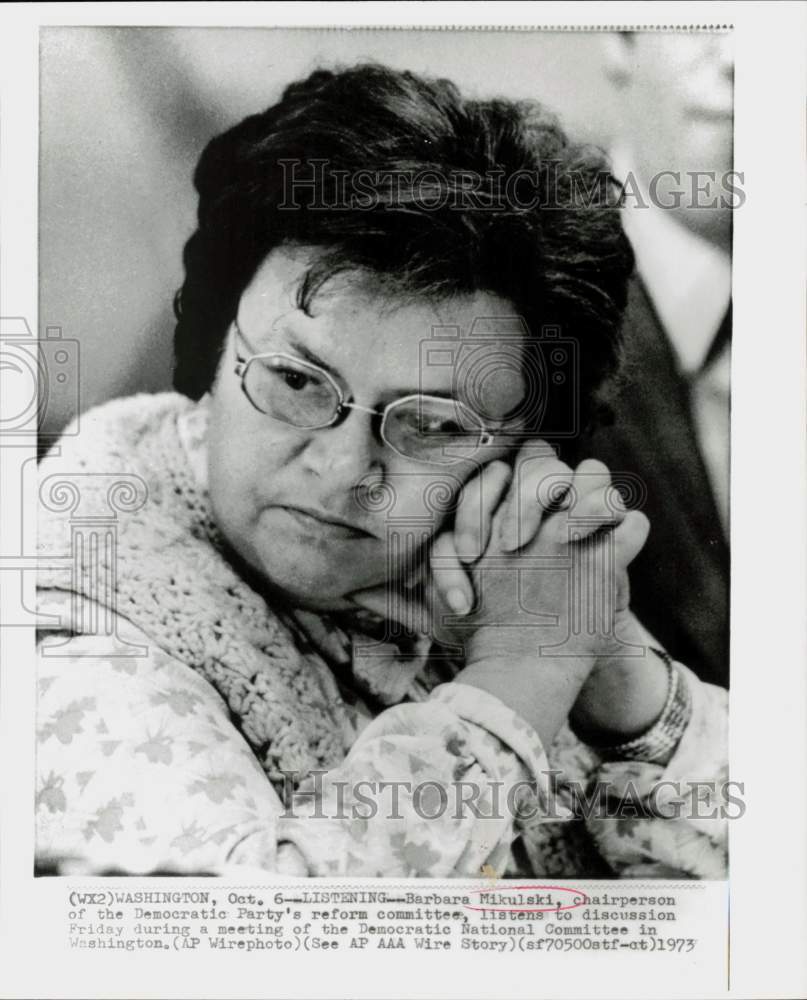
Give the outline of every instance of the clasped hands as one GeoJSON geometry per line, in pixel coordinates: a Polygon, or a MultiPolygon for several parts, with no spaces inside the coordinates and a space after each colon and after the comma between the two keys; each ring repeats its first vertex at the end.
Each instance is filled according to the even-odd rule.
{"type": "Polygon", "coordinates": [[[490,691],[529,720],[545,742],[551,741],[566,718],[604,744],[628,739],[650,726],[662,709],[667,691],[667,667],[647,646],[648,637],[629,608],[628,566],[641,550],[649,533],[649,522],[642,512],[626,509],[604,463],[588,459],[573,470],[543,441],[525,443],[512,465],[496,459],[468,479],[456,503],[453,520],[437,534],[410,587],[397,589],[391,604],[387,587],[350,594],[359,606],[406,621],[426,622],[431,637],[448,646],[462,646],[466,666],[455,679],[490,691]]]}

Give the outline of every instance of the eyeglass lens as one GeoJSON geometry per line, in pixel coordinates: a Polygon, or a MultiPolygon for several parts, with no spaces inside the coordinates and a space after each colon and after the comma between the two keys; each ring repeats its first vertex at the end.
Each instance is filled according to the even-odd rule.
{"type": "Polygon", "coordinates": [[[283,357],[250,360],[244,378],[244,388],[250,400],[256,408],[276,419],[304,428],[322,427],[330,423],[339,405],[339,397],[335,388],[325,375],[316,369],[283,357]]]}
{"type": "MultiPolygon", "coordinates": [[[[268,357],[249,361],[244,376],[244,390],[255,407],[273,418],[301,428],[313,429],[331,424],[340,404],[339,394],[329,379],[317,369],[285,357],[268,357]]],[[[456,461],[458,456],[448,454],[452,446],[467,448],[478,445],[483,433],[482,425],[471,411],[454,400],[432,397],[415,396],[394,403],[387,409],[381,432],[388,445],[401,454],[414,459],[447,464],[456,461]]]]}

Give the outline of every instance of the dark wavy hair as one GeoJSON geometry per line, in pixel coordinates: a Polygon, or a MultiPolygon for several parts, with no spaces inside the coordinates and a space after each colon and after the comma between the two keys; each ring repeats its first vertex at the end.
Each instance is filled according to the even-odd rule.
{"type": "Polygon", "coordinates": [[[202,154],[193,179],[199,196],[198,227],[184,247],[185,281],[175,297],[176,318],[174,387],[195,400],[212,386],[226,333],[241,295],[269,251],[284,244],[316,248],[315,259],[297,295],[303,309],[324,281],[336,273],[359,270],[393,294],[446,297],[486,290],[510,301],[536,337],[548,325],[579,342],[578,392],[582,424],[591,416],[597,388],[617,367],[620,324],[634,258],[618,218],[619,189],[600,150],[571,143],[554,116],[534,102],[464,99],[453,83],[368,63],[336,71],[319,70],[286,88],[280,101],[211,140],[202,154]],[[364,178],[360,198],[344,180],[364,178]],[[372,178],[400,178],[396,184],[366,184],[372,178]]]}

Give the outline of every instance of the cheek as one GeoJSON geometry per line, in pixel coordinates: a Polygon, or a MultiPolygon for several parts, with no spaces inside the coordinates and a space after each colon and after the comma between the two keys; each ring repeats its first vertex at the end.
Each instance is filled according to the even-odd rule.
{"type": "Polygon", "coordinates": [[[484,463],[459,463],[451,468],[451,472],[436,476],[432,473],[424,476],[402,476],[399,480],[393,479],[395,502],[385,514],[388,534],[406,535],[409,539],[409,550],[427,542],[452,525],[457,508],[464,500],[481,509],[485,506],[480,500],[480,476],[486,465],[495,460],[511,465],[515,451],[511,445],[490,445],[486,452],[484,463]]]}
{"type": "Polygon", "coordinates": [[[225,535],[235,542],[253,529],[261,510],[263,497],[269,484],[276,480],[277,471],[285,464],[288,447],[281,435],[272,435],[272,429],[259,419],[253,419],[251,413],[244,413],[239,400],[219,398],[212,401],[208,431],[208,476],[210,497],[216,519],[225,535]]]}
{"type": "Polygon", "coordinates": [[[403,473],[390,475],[387,481],[388,498],[384,511],[380,513],[380,520],[386,524],[388,533],[393,530],[411,531],[421,538],[425,535],[435,536],[452,515],[464,481],[468,476],[458,472],[437,476],[433,474],[403,473]]]}

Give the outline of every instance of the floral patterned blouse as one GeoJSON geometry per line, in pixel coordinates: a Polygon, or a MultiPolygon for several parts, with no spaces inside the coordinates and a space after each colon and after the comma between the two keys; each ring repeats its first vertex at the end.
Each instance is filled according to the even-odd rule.
{"type": "MultiPolygon", "coordinates": [[[[653,809],[612,819],[582,810],[570,790],[602,783],[612,797],[627,791],[659,812],[687,799],[688,781],[726,781],[726,691],[703,683],[679,665],[692,696],[692,717],[667,764],[603,760],[564,727],[552,747],[546,749],[527,722],[489,693],[452,681],[410,684],[387,708],[363,697],[346,676],[328,679],[327,697],[341,700],[346,720],[344,761],[283,794],[270,782],[222,696],[192,666],[168,654],[137,626],[119,614],[114,626],[120,643],[142,647],[144,655],[92,655],[93,636],[49,631],[39,662],[37,760],[37,854],[40,860],[74,858],[94,870],[205,872],[236,864],[294,876],[463,877],[533,875],[724,878],[727,824],[719,819],[653,815],[653,809]]],[[[182,434],[190,463],[203,478],[202,438],[190,423],[182,434]]],[[[66,619],[68,595],[55,589],[41,594],[40,613],[66,619]]]]}

